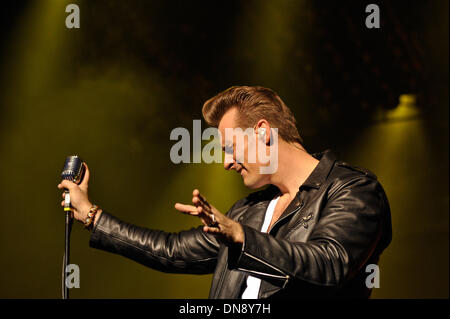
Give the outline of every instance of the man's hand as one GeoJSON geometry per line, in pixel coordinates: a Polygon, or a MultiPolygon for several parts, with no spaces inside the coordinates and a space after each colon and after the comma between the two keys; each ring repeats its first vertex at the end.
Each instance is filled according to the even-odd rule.
{"type": "Polygon", "coordinates": [[[232,244],[230,243],[242,244],[244,239],[244,233],[241,225],[233,220],[220,213],[214,206],[210,205],[196,188],[193,192],[193,196],[192,201],[195,206],[176,203],[175,208],[179,211],[190,215],[199,217],[204,225],[203,231],[216,235],[224,244],[232,244]]]}
{"type": "MultiPolygon", "coordinates": [[[[72,209],[73,207],[74,218],[84,223],[87,217],[88,213],[93,204],[89,201],[88,194],[88,185],[90,174],[88,167],[84,162],[83,164],[85,167],[85,173],[84,177],[82,181],[79,185],[67,180],[63,180],[57,187],[60,189],[68,189],[70,193],[70,198],[72,209]]],[[[98,210],[95,220],[98,220],[99,214],[102,211],[98,210]]],[[[61,206],[64,206],[64,199],[61,203],[61,206]]],[[[62,195],[63,199],[65,196],[64,191],[62,195]]]]}

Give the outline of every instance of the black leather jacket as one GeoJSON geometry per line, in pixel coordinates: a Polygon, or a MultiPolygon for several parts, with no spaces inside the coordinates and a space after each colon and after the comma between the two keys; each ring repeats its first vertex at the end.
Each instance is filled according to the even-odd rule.
{"type": "Polygon", "coordinates": [[[201,274],[214,273],[209,298],[241,298],[248,274],[262,279],[258,298],[368,298],[371,290],[366,287],[366,265],[377,263],[381,253],[389,244],[392,239],[390,209],[384,190],[373,174],[367,170],[354,167],[336,159],[332,152],[328,150],[313,156],[320,160],[313,172],[301,186],[297,195],[268,233],[260,232],[268,204],[279,190],[273,185],[236,202],[226,214],[243,225],[245,236],[244,245],[224,246],[212,235],[203,232],[202,227],[176,233],[171,233],[139,227],[124,222],[105,212],[102,213],[91,234],[90,246],[124,256],[149,267],[165,272],[201,274]]]}

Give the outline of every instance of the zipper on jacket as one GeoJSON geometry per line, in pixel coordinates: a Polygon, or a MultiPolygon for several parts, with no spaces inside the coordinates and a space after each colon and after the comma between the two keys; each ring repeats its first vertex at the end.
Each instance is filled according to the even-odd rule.
{"type": "Polygon", "coordinates": [[[270,235],[270,233],[275,227],[278,223],[295,213],[302,209],[304,205],[304,202],[302,201],[300,206],[295,209],[295,210],[288,214],[289,215],[284,216],[276,221],[272,226],[268,232],[270,235]]]}
{"type": "Polygon", "coordinates": [[[250,270],[248,270],[244,268],[237,268],[237,270],[247,272],[251,274],[260,275],[265,275],[263,276],[279,279],[285,279],[289,278],[289,275],[283,276],[279,275],[269,274],[267,273],[250,270]]]}
{"type": "Polygon", "coordinates": [[[252,273],[263,275],[274,278],[282,279],[286,280],[285,281],[283,285],[283,289],[285,287],[290,278],[291,277],[280,269],[255,256],[244,251],[244,255],[245,254],[249,257],[254,259],[263,264],[269,267],[282,274],[283,275],[275,275],[262,272],[258,272],[250,270],[247,270],[243,268],[238,268],[240,269],[247,272],[252,273]]]}

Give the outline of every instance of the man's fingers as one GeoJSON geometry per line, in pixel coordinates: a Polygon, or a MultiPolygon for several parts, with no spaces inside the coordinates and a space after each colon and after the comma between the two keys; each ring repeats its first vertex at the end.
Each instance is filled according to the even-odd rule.
{"type": "Polygon", "coordinates": [[[182,204],[178,203],[176,203],[174,207],[179,211],[185,213],[194,214],[192,215],[197,215],[197,209],[195,206],[182,204]]]}
{"type": "Polygon", "coordinates": [[[193,194],[193,198],[198,198],[200,203],[205,206],[208,207],[210,207],[210,205],[206,199],[201,195],[198,189],[194,189],[193,194]]]}
{"type": "Polygon", "coordinates": [[[213,214],[209,211],[207,207],[201,206],[197,206],[196,208],[198,213],[201,214],[202,214],[210,218],[213,214]]]}
{"type": "MultiPolygon", "coordinates": [[[[192,202],[196,207],[197,212],[197,216],[201,217],[202,223],[207,227],[216,229],[220,218],[217,217],[221,214],[215,214],[213,210],[218,211],[214,209],[200,193],[198,189],[194,189],[192,202]]],[[[192,216],[196,214],[190,213],[192,216]]]]}
{"type": "Polygon", "coordinates": [[[71,190],[78,186],[74,183],[68,180],[63,180],[58,186],[59,189],[65,188],[69,190],[71,190]]]}
{"type": "Polygon", "coordinates": [[[210,206],[205,204],[198,196],[194,196],[192,200],[192,201],[196,207],[202,207],[205,212],[209,214],[212,214],[212,210],[210,206]]]}
{"type": "Polygon", "coordinates": [[[217,216],[213,214],[206,209],[205,210],[202,206],[198,206],[197,209],[198,215],[202,217],[201,218],[205,225],[217,225],[218,221],[216,217],[217,216]]]}
{"type": "Polygon", "coordinates": [[[213,227],[205,225],[203,228],[203,231],[209,233],[213,234],[217,234],[220,233],[220,229],[217,227],[213,227]]]}
{"type": "Polygon", "coordinates": [[[203,197],[199,192],[198,197],[203,205],[209,208],[211,207],[210,205],[204,197],[203,197]]]}

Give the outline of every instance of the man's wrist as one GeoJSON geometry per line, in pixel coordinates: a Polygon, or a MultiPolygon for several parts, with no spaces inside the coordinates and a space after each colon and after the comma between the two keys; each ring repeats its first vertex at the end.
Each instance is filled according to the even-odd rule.
{"type": "Polygon", "coordinates": [[[93,205],[91,202],[86,202],[88,203],[84,204],[82,209],[78,211],[80,212],[80,214],[81,222],[84,223],[87,217],[90,210],[93,205]]]}
{"type": "Polygon", "coordinates": [[[239,244],[242,245],[244,241],[244,233],[242,225],[240,223],[236,223],[236,232],[233,240],[235,244],[239,244]]]}
{"type": "Polygon", "coordinates": [[[95,224],[98,219],[98,217],[101,212],[101,208],[96,205],[89,202],[88,208],[84,218],[83,218],[82,222],[87,230],[92,230],[95,225],[95,224]]]}

